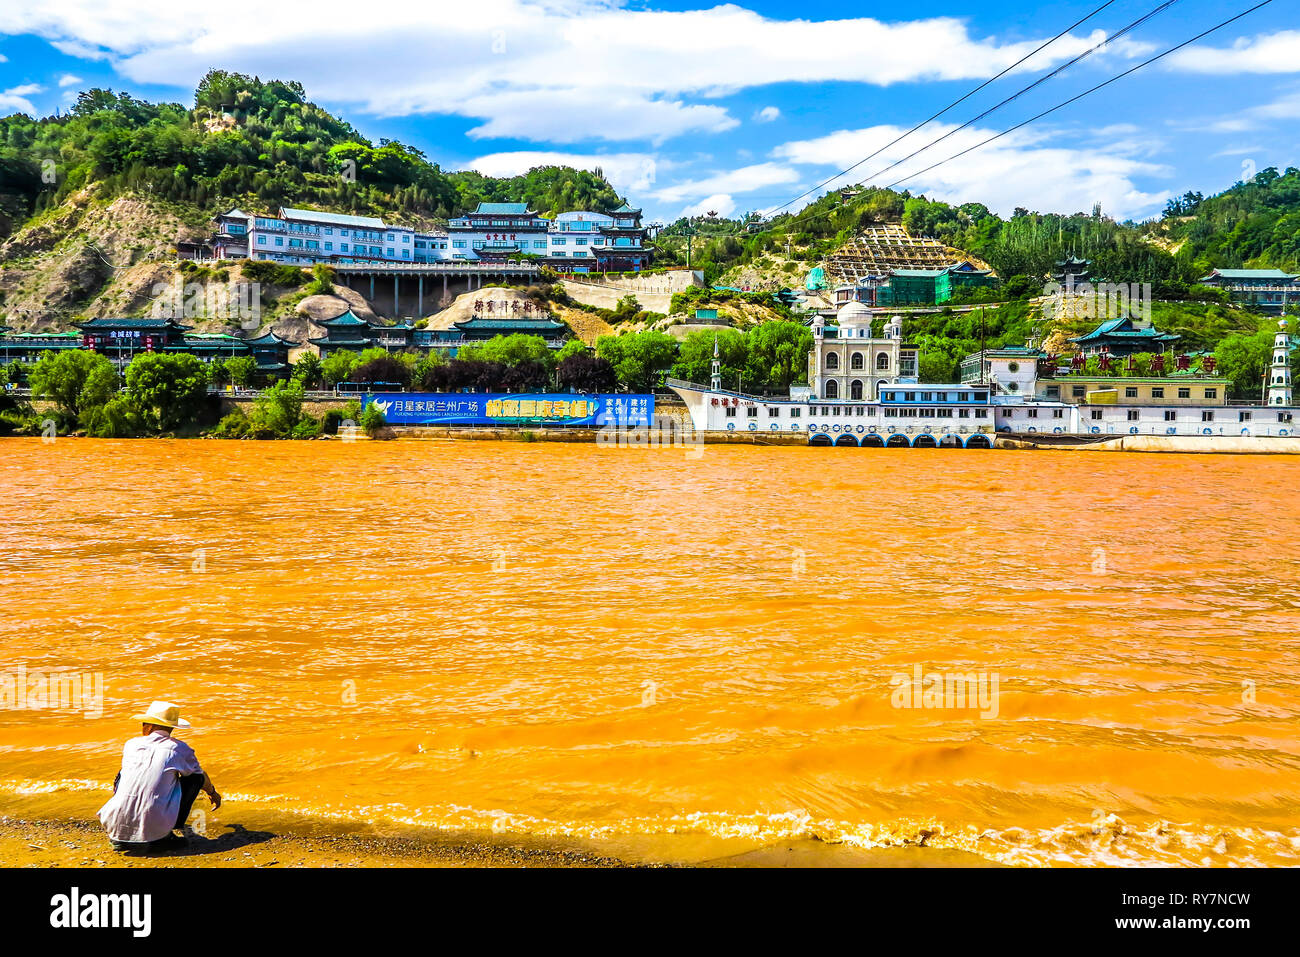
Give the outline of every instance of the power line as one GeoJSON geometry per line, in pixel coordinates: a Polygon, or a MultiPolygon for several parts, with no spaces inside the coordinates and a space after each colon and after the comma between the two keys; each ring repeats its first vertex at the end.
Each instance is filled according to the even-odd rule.
{"type": "Polygon", "coordinates": [[[769,216],[790,205],[852,171],[885,150],[909,136],[1013,70],[1071,31],[1113,4],[1116,0],[1107,1],[1051,38],[1026,55],[932,115],[892,141],[861,160],[770,211],[769,216]]]}
{"type": "Polygon", "coordinates": [[[1062,108],[1179,50],[1207,36],[1269,4],[1273,0],[1264,0],[1253,6],[1187,40],[1156,55],[1145,61],[1019,123],[957,153],[894,182],[883,188],[888,189],[921,175],[992,142],[1062,108]]]}
{"type": "Polygon", "coordinates": [[[902,164],[991,114],[1046,81],[1058,75],[1067,68],[1106,46],[1165,10],[1179,0],[1167,0],[1163,3],[1104,39],[1097,44],[999,102],[988,109],[872,175],[868,178],[868,182],[902,164]]]}
{"type": "MultiPolygon", "coordinates": [[[[932,165],[893,182],[882,188],[889,189],[923,174],[1015,131],[1155,62],[1207,36],[1269,4],[1272,0],[1263,1],[1219,23],[1197,35],[1158,54],[1096,85],[993,136],[932,165]]],[[[897,166],[957,131],[953,130],[919,150],[881,170],[866,179],[864,183],[897,166]]],[[[831,210],[820,210],[781,224],[785,228],[829,212],[831,210]]],[[[1166,3],[1142,18],[1148,19],[1170,4],[1166,3]]],[[[830,209],[840,208],[840,203],[830,209]]],[[[1108,38],[1102,45],[1114,38],[1108,38]]]]}

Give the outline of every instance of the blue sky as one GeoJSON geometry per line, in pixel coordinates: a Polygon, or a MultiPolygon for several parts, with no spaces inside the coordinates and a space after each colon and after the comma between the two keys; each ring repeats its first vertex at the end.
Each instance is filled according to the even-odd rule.
{"type": "MultiPolygon", "coordinates": [[[[880,147],[1096,8],[1103,0],[1042,4],[1020,2],[899,4],[761,0],[718,6],[680,0],[430,0],[384,4],[362,17],[354,0],[322,0],[311,5],[265,4],[256,10],[178,4],[161,9],[155,0],[45,0],[0,7],[0,112],[52,113],[93,85],[189,104],[196,79],[213,67],[301,81],[312,99],[348,119],[369,137],[400,138],[449,169],[470,168],[500,176],[550,162],[596,167],[657,220],[712,209],[726,215],[777,207],[880,147]]],[[[1214,193],[1264,167],[1297,165],[1297,122],[1300,118],[1300,30],[1291,28],[1295,8],[1278,0],[1239,22],[1029,127],[900,185],[951,202],[981,202],[1006,215],[1015,207],[1066,212],[1089,210],[1096,201],[1119,218],[1156,216],[1167,197],[1190,189],[1214,193]]],[[[995,113],[884,175],[877,172],[1153,9],[1158,0],[1115,0],[1106,9],[952,112],[863,165],[843,182],[890,184],[1039,112],[1252,5],[1253,0],[1180,0],[1135,30],[995,113]]]]}

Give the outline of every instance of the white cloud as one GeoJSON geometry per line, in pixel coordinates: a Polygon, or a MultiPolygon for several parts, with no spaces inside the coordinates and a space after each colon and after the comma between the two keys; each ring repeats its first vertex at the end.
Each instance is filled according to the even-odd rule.
{"type": "Polygon", "coordinates": [[[696,197],[725,194],[743,193],[770,186],[794,183],[800,177],[791,166],[774,163],[763,163],[748,166],[699,179],[677,183],[656,192],[655,198],[670,204],[696,197]]]}
{"type": "Polygon", "coordinates": [[[37,84],[27,84],[0,91],[0,115],[6,115],[12,113],[25,113],[34,117],[38,115],[38,111],[27,97],[43,91],[43,87],[37,84]]]}
{"type": "Polygon", "coordinates": [[[58,81],[58,86],[61,88],[75,85],[83,82],[81,77],[70,74],[63,74],[58,81]]]}
{"type": "Polygon", "coordinates": [[[1217,47],[1191,46],[1167,57],[1167,64],[1173,68],[1191,72],[1218,74],[1264,73],[1285,73],[1300,72],[1300,31],[1290,30],[1238,39],[1229,47],[1217,47]]]}
{"type": "Polygon", "coordinates": [[[681,211],[680,216],[702,216],[714,211],[722,218],[728,217],[737,210],[737,205],[733,198],[727,194],[720,193],[709,196],[694,204],[686,207],[681,211]]]}
{"type": "Polygon", "coordinates": [[[754,115],[753,119],[757,122],[765,123],[774,121],[781,115],[781,111],[775,106],[769,105],[757,111],[754,115]]]}
{"type": "Polygon", "coordinates": [[[637,153],[593,154],[577,154],[551,151],[517,151],[489,154],[473,160],[465,166],[488,176],[507,177],[521,174],[540,166],[567,166],[590,171],[600,169],[607,180],[622,194],[645,192],[654,184],[658,166],[657,159],[653,154],[637,153]]]}
{"type": "MultiPolygon", "coordinates": [[[[1077,148],[1050,145],[1050,134],[1022,129],[936,169],[900,183],[899,187],[952,203],[979,202],[1006,216],[1017,206],[1054,211],[1086,211],[1099,201],[1106,213],[1122,217],[1143,215],[1160,206],[1167,194],[1144,192],[1133,183],[1134,176],[1167,174],[1165,167],[1130,157],[1105,146],[1077,148]]],[[[773,151],[774,157],[793,163],[842,169],[851,165],[897,137],[904,130],[890,125],[857,130],[842,130],[817,139],[786,143],[773,151]]],[[[969,128],[953,134],[946,142],[883,174],[873,175],[917,148],[925,140],[906,138],[849,175],[830,184],[831,188],[861,181],[885,186],[990,137],[994,131],[969,128]]],[[[950,130],[953,126],[928,126],[927,140],[950,130]]]]}
{"type": "MultiPolygon", "coordinates": [[[[302,81],[314,98],[379,114],[444,113],[481,120],[472,135],[574,143],[588,139],[661,141],[669,137],[726,130],[737,123],[721,105],[692,102],[747,88],[785,82],[858,82],[882,86],[903,82],[984,78],[1008,66],[1042,42],[1035,37],[1009,42],[972,34],[967,21],[949,16],[888,23],[865,17],[835,20],[777,19],[731,4],[678,12],[626,7],[614,0],[477,0],[473,3],[393,1],[381,17],[358,17],[354,0],[317,0],[308,19],[292,4],[266,4],[258,9],[256,32],[222,7],[186,5],[157,6],[156,0],[120,0],[90,5],[81,0],[43,0],[43,4],[0,5],[0,33],[38,35],[76,56],[108,59],[125,78],[136,83],[191,87],[210,66],[302,81]]],[[[1100,39],[1093,35],[1065,37],[1023,68],[1040,67],[1077,54],[1100,39]]],[[[1131,57],[1141,44],[1118,44],[1106,56],[1131,57]]]]}
{"type": "Polygon", "coordinates": [[[1269,103],[1244,108],[1233,116],[1207,123],[1200,123],[1186,128],[1219,133],[1238,133],[1255,130],[1268,125],[1269,121],[1282,120],[1291,120],[1300,118],[1300,92],[1291,92],[1269,103]]]}

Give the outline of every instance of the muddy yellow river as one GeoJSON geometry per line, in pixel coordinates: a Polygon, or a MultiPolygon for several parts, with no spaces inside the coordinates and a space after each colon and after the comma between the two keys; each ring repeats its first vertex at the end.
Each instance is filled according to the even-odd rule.
{"type": "Polygon", "coordinates": [[[1286,457],[711,447],[694,459],[681,451],[519,443],[108,441],[0,440],[0,669],[11,690],[0,713],[0,814],[7,795],[41,795],[51,816],[109,785],[133,713],[156,698],[178,701],[196,726],[186,734],[228,800],[223,820],[252,805],[300,813],[303,820],[372,822],[618,841],[729,838],[760,844],[806,836],[863,848],[914,845],[1006,863],[1300,864],[1300,462],[1286,457]],[[101,704],[59,700],[50,677],[76,674],[103,681],[101,704]],[[953,676],[965,677],[970,698],[953,697],[953,676]]]}

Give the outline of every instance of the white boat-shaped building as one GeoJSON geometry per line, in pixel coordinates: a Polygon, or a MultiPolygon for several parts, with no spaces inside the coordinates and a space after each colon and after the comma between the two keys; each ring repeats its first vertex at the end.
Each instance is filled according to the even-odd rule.
{"type": "Polygon", "coordinates": [[[1040,395],[1036,350],[994,350],[974,356],[974,382],[925,384],[917,378],[917,349],[903,342],[900,316],[886,320],[880,337],[872,335],[872,311],[859,302],[849,302],[840,309],[833,327],[819,317],[813,320],[814,345],[809,357],[808,386],[792,386],[788,397],[772,398],[723,389],[716,347],[710,386],[669,379],[668,384],[685,402],[694,429],[706,432],[799,434],[811,444],[870,447],[937,447],[992,448],[997,435],[1069,441],[1071,437],[1105,438],[1138,435],[1296,438],[1297,409],[1293,406],[1286,321],[1280,321],[1264,404],[1228,405],[1224,381],[1171,376],[1158,387],[1140,390],[1131,379],[1113,377],[1105,390],[1082,391],[1067,402],[1054,384],[1040,395]],[[1215,382],[1193,397],[1194,383],[1215,382]]]}

